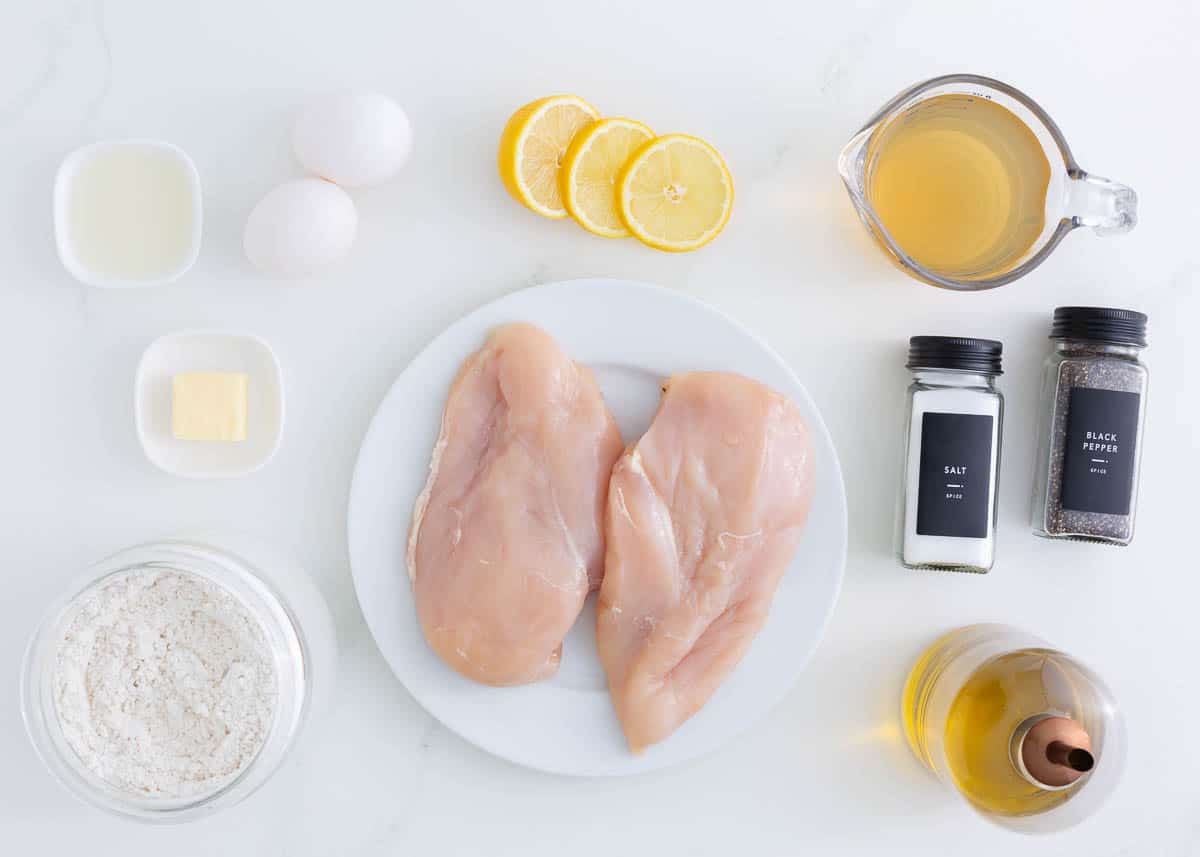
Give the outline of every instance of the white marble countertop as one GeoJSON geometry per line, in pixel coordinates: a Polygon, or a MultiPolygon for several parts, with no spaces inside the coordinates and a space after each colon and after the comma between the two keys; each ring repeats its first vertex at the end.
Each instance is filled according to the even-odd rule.
{"type": "Polygon", "coordinates": [[[1194,542],[1200,347],[1189,326],[1200,310],[1195,103],[1200,22],[1194,2],[1004,2],[724,3],[432,2],[63,2],[7,3],[0,35],[0,242],[4,463],[0,669],[10,693],[0,712],[0,850],[13,854],[147,855],[604,854],[910,854],[1149,855],[1200,855],[1200,746],[1192,739],[1200,695],[1194,542]],[[585,275],[652,281],[708,301],[743,322],[786,357],[823,410],[843,460],[852,532],[845,587],[827,638],[800,683],[764,723],[711,758],[664,773],[627,780],[569,780],[521,770],[476,751],[425,715],[388,671],[362,622],[349,579],[344,513],[351,468],[368,419],[395,374],[445,325],[481,303],[524,285],[585,275]],[[138,827],[78,804],[45,773],[24,736],[15,697],[21,651],[39,613],[83,567],[110,550],[178,529],[248,529],[304,559],[334,607],[343,644],[338,709],[274,781],[239,807],[185,828],[138,827]],[[922,286],[893,270],[862,233],[833,168],[840,144],[885,100],[910,82],[950,71],[974,71],[1007,80],[1037,98],[1061,125],[1082,165],[1137,188],[1142,222],[1132,234],[1107,240],[1079,232],[1026,280],[988,294],[956,295],[922,286]],[[988,619],[1018,623],[1097,665],[1124,703],[1132,749],[1123,785],[1100,815],[1064,835],[1019,840],[974,818],[918,766],[898,737],[896,706],[904,671],[924,644],[951,626],[988,619]],[[582,93],[604,111],[707,137],[727,155],[739,193],[729,230],[705,251],[679,257],[593,237],[518,209],[495,178],[494,147],[506,116],[523,101],[558,91],[582,93]],[[1038,541],[1026,528],[1036,384],[1051,308],[1067,302],[1133,306],[1150,313],[1152,386],[1137,541],[1126,551],[1038,541]],[[997,569],[987,577],[917,574],[899,568],[890,551],[907,336],[931,331],[1004,339],[1007,402],[997,569]],[[64,153],[89,140],[130,136],[165,137],[191,153],[204,179],[207,224],[199,263],[181,283],[150,291],[100,291],[74,284],[55,258],[49,208],[52,174],[64,153]],[[250,330],[272,342],[283,362],[290,413],[280,453],[266,469],[238,481],[191,482],[162,475],[143,458],[132,424],[132,375],[141,350],[163,332],[205,325],[250,330]],[[381,89],[405,105],[417,130],[415,155],[397,180],[354,194],[362,225],[350,259],[311,284],[278,283],[254,274],[240,254],[241,225],[256,198],[297,171],[286,136],[295,110],[311,93],[342,87],[381,89]]]}

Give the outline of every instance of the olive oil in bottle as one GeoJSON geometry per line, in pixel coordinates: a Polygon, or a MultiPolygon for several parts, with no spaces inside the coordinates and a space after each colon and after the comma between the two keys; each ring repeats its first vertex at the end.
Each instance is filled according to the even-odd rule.
{"type": "Polygon", "coordinates": [[[1002,625],[974,625],[954,631],[938,640],[922,655],[908,677],[903,694],[902,715],[907,739],[920,760],[986,818],[1008,827],[1028,831],[1058,830],[1077,823],[1096,809],[1119,779],[1124,755],[1123,727],[1111,695],[1096,675],[1073,658],[1018,630],[1002,625]]]}

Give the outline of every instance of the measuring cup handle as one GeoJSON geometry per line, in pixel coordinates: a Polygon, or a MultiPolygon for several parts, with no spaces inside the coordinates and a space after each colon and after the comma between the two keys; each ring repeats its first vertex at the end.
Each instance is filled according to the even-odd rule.
{"type": "Polygon", "coordinates": [[[1082,170],[1075,170],[1070,174],[1067,215],[1075,226],[1089,226],[1098,235],[1111,235],[1129,232],[1137,223],[1137,194],[1132,188],[1099,176],[1091,175],[1082,170]]]}

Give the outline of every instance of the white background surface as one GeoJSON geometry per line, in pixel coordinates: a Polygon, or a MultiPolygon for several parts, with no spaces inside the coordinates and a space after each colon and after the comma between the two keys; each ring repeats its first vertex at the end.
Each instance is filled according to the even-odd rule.
{"type": "Polygon", "coordinates": [[[1200,695],[1195,534],[1198,303],[1196,109],[1200,13],[1193,2],[839,3],[564,3],[202,2],[6,3],[0,32],[0,353],[3,359],[0,675],[10,690],[0,710],[0,849],[13,854],[747,854],[1010,853],[1099,857],[1200,854],[1200,748],[1192,729],[1200,695]],[[653,281],[706,300],[748,325],[787,358],[825,414],[845,467],[852,533],[845,589],[827,639],[799,685],[759,729],[703,762],[634,780],[567,780],[523,771],[475,751],[426,717],[388,672],[360,620],[347,569],[344,510],[352,463],[367,420],[398,370],[443,327],[480,303],[521,286],[585,275],[653,281]],[[333,604],[344,643],[339,708],[285,770],[243,806],[187,828],[140,828],[75,804],[42,770],[21,732],[15,690],[21,650],[39,612],[81,568],[111,549],[180,529],[243,527],[304,558],[333,604]],[[914,80],[963,69],[993,75],[1027,90],[1058,120],[1083,167],[1135,186],[1142,202],[1139,228],[1120,239],[1074,234],[1033,276],[989,294],[957,295],[923,286],[893,270],[862,234],[833,168],[839,146],[881,102],[914,80]],[[903,674],[921,647],[946,628],[979,619],[1016,622],[1096,664],[1125,704],[1132,751],[1125,782],[1103,814],[1063,836],[1023,841],[974,819],[919,768],[899,739],[895,709],[903,674]],[[707,137],[725,153],[739,193],[728,231],[703,252],[674,257],[538,219],[509,201],[494,173],[494,146],[507,115],[524,101],[555,91],[582,93],[605,112],[707,137]],[[1150,313],[1152,378],[1138,537],[1126,551],[1037,541],[1026,532],[1035,384],[1052,307],[1079,301],[1138,307],[1150,313]],[[890,557],[891,520],[901,441],[904,341],[916,332],[995,336],[1006,343],[1008,397],[997,568],[985,578],[904,572],[890,557]],[[191,153],[205,181],[206,233],[199,263],[182,282],[156,291],[98,292],[73,283],[54,258],[49,205],[53,169],[64,154],[84,141],[117,136],[166,137],[191,153]],[[309,94],[340,86],[374,87],[397,97],[415,122],[415,155],[396,181],[354,194],[362,225],[352,256],[333,273],[302,286],[253,274],[240,255],[241,224],[257,197],[298,170],[287,152],[291,117],[309,94]],[[189,482],[163,475],[141,456],[132,421],[132,375],[143,347],[169,330],[214,326],[251,330],[269,340],[282,359],[290,414],[280,453],[265,470],[239,481],[189,482]]]}

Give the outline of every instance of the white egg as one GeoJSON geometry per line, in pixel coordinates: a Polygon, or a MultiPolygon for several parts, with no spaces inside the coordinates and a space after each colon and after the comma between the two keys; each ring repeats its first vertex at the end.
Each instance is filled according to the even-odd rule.
{"type": "Polygon", "coordinates": [[[349,195],[338,186],[321,179],[307,178],[287,182],[270,191],[254,208],[247,219],[243,239],[245,252],[251,263],[266,273],[287,276],[301,276],[328,265],[344,255],[353,243],[357,228],[357,212],[349,195]]]}
{"type": "Polygon", "coordinates": [[[408,158],[412,144],[412,129],[406,114],[392,99],[377,93],[340,93],[325,96],[314,101],[302,112],[293,130],[293,149],[298,160],[308,171],[346,187],[366,185],[379,182],[395,174],[408,158]]]}

